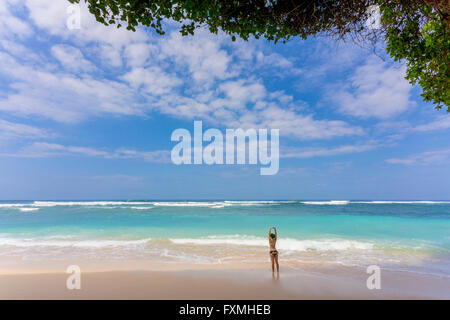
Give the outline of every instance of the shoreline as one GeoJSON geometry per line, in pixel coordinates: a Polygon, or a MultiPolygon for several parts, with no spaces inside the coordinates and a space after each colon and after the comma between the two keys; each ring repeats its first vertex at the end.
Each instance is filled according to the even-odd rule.
{"type": "Polygon", "coordinates": [[[447,237],[450,220],[450,205],[417,203],[355,203],[343,201],[276,203],[240,201],[206,202],[172,202],[144,203],[100,201],[89,202],[44,202],[29,204],[1,204],[0,243],[0,298],[70,299],[74,298],[99,299],[195,299],[388,299],[450,299],[450,260],[447,237]],[[267,229],[276,224],[280,237],[276,244],[280,254],[280,279],[273,279],[268,251],[267,229]],[[65,286],[68,277],[67,268],[74,265],[81,269],[83,290],[68,291],[65,286]],[[368,290],[367,281],[372,274],[366,270],[370,265],[372,270],[381,270],[381,289],[368,290]],[[39,207],[38,211],[26,212],[18,209],[35,209],[39,207]]]}
{"type": "Polygon", "coordinates": [[[334,266],[330,265],[295,267],[286,264],[282,265],[279,277],[271,272],[269,264],[216,264],[206,265],[202,264],[142,262],[138,264],[128,261],[108,263],[109,267],[87,262],[81,265],[81,290],[67,290],[66,285],[67,278],[71,275],[64,272],[70,262],[62,260],[56,264],[32,268],[24,266],[20,268],[0,269],[0,299],[177,299],[204,299],[208,300],[223,299],[396,299],[450,299],[450,278],[418,274],[402,271],[382,270],[382,289],[368,290],[366,284],[369,275],[364,268],[334,266]]]}

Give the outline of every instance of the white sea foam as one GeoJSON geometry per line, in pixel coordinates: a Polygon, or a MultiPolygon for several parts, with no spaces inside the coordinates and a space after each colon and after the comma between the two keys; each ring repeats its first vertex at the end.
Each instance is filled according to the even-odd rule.
{"type": "Polygon", "coordinates": [[[282,202],[274,201],[224,201],[224,204],[230,206],[253,206],[268,205],[272,205],[277,204],[282,202]]]}
{"type": "Polygon", "coordinates": [[[247,201],[241,201],[227,200],[225,201],[193,201],[171,202],[152,202],[153,205],[158,206],[173,206],[182,207],[186,206],[197,207],[206,207],[219,208],[233,206],[251,206],[270,205],[286,203],[294,203],[298,201],[277,201],[269,200],[255,201],[251,200],[247,201]]]}
{"type": "MultiPolygon", "coordinates": [[[[310,250],[321,251],[338,251],[354,249],[361,250],[369,250],[375,248],[373,243],[349,240],[339,239],[304,240],[290,239],[281,239],[277,241],[277,246],[279,249],[293,251],[306,251],[310,250]]],[[[244,246],[267,247],[269,242],[265,238],[249,237],[244,236],[239,238],[232,236],[230,237],[218,237],[196,238],[187,238],[171,239],[169,240],[175,244],[184,244],[207,245],[237,245],[244,246]]]]}
{"type": "Polygon", "coordinates": [[[9,208],[22,207],[26,205],[26,204],[9,203],[0,203],[0,208],[9,208]]]}
{"type": "Polygon", "coordinates": [[[42,207],[65,206],[96,206],[108,208],[114,208],[110,206],[133,206],[131,207],[127,207],[132,209],[143,208],[147,209],[152,207],[135,207],[138,205],[156,206],[177,207],[215,207],[219,206],[221,207],[225,206],[225,202],[197,202],[193,201],[171,202],[132,201],[67,201],[35,201],[31,206],[42,207]]]}
{"type": "MultiPolygon", "coordinates": [[[[362,201],[337,200],[323,201],[299,201],[295,200],[277,201],[272,200],[254,201],[241,201],[227,200],[225,201],[167,201],[163,202],[159,201],[76,201],[35,201],[32,203],[0,203],[0,209],[4,208],[6,209],[11,208],[34,207],[38,208],[45,207],[68,206],[87,206],[95,208],[113,209],[118,208],[144,210],[156,207],[194,207],[217,208],[240,206],[268,206],[280,204],[300,203],[306,205],[337,205],[360,204],[450,204],[450,201],[430,201],[426,200],[416,201],[390,201],[386,200],[362,201]]],[[[23,210],[27,212],[32,210],[23,210]]]]}
{"type": "MultiPolygon", "coordinates": [[[[26,259],[49,260],[90,258],[112,260],[153,259],[165,261],[183,261],[195,263],[222,263],[267,261],[268,242],[266,238],[241,235],[219,235],[202,238],[144,239],[127,240],[123,239],[88,239],[73,235],[26,238],[12,238],[12,234],[1,234],[0,239],[0,256],[14,256],[26,259]]],[[[408,247],[403,248],[393,244],[379,243],[335,238],[303,240],[284,238],[277,241],[277,247],[280,251],[284,261],[313,262],[332,262],[347,265],[364,265],[376,263],[394,264],[399,263],[420,264],[428,255],[419,252],[411,254],[408,247]],[[395,248],[400,249],[393,251],[389,248],[395,248]]]]}
{"type": "Polygon", "coordinates": [[[161,252],[160,256],[181,261],[196,263],[206,264],[207,263],[217,263],[219,259],[212,259],[211,257],[201,256],[196,255],[191,253],[173,252],[168,250],[169,249],[165,249],[161,252]]]}
{"type": "Polygon", "coordinates": [[[226,200],[225,203],[236,204],[260,204],[273,203],[277,203],[282,201],[274,201],[270,200],[264,201],[256,201],[252,200],[246,201],[236,201],[226,200]]]}
{"type": "Polygon", "coordinates": [[[28,212],[37,211],[40,209],[38,208],[28,208],[22,207],[18,209],[23,212],[28,212]]]}
{"type": "Polygon", "coordinates": [[[97,206],[126,205],[140,205],[151,204],[148,202],[138,202],[116,201],[34,201],[32,205],[34,206],[41,207],[67,206],[97,206]]]}
{"type": "Polygon", "coordinates": [[[450,201],[355,201],[351,203],[370,204],[446,204],[450,203],[450,201]]]}
{"type": "Polygon", "coordinates": [[[301,203],[309,205],[346,205],[350,203],[350,201],[346,200],[333,200],[329,201],[302,201],[301,203]]]}
{"type": "MultiPolygon", "coordinates": [[[[122,201],[35,201],[31,206],[41,207],[64,206],[98,206],[108,208],[112,208],[112,206],[134,205],[133,207],[127,207],[133,209],[141,209],[141,207],[136,207],[135,205],[143,205],[159,207],[198,207],[221,208],[231,206],[241,206],[264,205],[268,205],[286,203],[294,203],[297,201],[230,201],[163,201],[134,202],[132,201],[128,202],[122,201]]],[[[142,207],[147,209],[152,207],[142,207]]],[[[17,206],[23,206],[21,203],[17,206]]]]}
{"type": "Polygon", "coordinates": [[[124,247],[141,245],[145,244],[152,239],[148,238],[136,240],[118,240],[100,239],[78,240],[68,238],[60,237],[50,237],[46,238],[0,238],[0,246],[5,246],[24,247],[67,247],[90,248],[124,247]]]}
{"type": "MultiPolygon", "coordinates": [[[[0,246],[31,247],[69,247],[92,248],[125,247],[131,246],[144,245],[152,239],[150,238],[131,240],[93,239],[77,239],[71,236],[62,237],[58,236],[35,238],[0,238],[0,246]]],[[[291,251],[306,251],[310,250],[321,251],[339,251],[355,249],[360,250],[369,250],[374,248],[374,243],[341,239],[300,240],[287,238],[278,240],[277,245],[279,249],[291,251]]],[[[256,247],[267,247],[268,242],[265,238],[246,236],[234,235],[232,236],[214,236],[203,238],[173,238],[169,240],[174,244],[184,245],[188,244],[203,245],[233,245],[256,247]]]]}
{"type": "Polygon", "coordinates": [[[215,208],[219,207],[223,207],[226,205],[222,202],[199,202],[187,201],[185,202],[153,202],[151,203],[155,206],[174,207],[210,207],[215,208]]]}

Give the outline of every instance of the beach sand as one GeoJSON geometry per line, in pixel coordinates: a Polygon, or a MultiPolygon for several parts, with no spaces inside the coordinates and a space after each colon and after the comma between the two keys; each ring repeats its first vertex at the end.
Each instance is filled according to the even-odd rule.
{"type": "Polygon", "coordinates": [[[69,274],[65,273],[68,263],[61,261],[50,265],[41,265],[30,268],[30,262],[21,264],[16,268],[4,268],[0,270],[0,299],[431,299],[435,298],[450,299],[450,281],[448,277],[433,276],[407,272],[382,270],[382,289],[368,290],[365,282],[369,276],[363,268],[335,266],[305,266],[301,269],[287,265],[282,269],[278,277],[272,273],[267,264],[245,264],[209,265],[178,263],[156,263],[152,261],[122,262],[112,262],[107,265],[101,265],[90,262],[81,265],[81,290],[67,290],[66,283],[69,274]]]}

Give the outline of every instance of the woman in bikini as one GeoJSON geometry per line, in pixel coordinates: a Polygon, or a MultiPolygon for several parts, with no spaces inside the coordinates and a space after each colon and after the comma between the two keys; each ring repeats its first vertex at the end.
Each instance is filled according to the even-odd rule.
{"type": "Polygon", "coordinates": [[[275,227],[271,227],[270,229],[269,227],[269,250],[272,266],[272,272],[274,272],[274,265],[276,262],[277,272],[279,272],[278,253],[277,248],[276,250],[277,232],[275,227]],[[274,231],[274,233],[271,232],[272,228],[274,231]]]}

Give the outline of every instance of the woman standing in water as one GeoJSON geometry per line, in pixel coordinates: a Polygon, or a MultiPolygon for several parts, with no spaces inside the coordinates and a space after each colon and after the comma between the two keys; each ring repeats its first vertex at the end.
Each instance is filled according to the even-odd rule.
{"type": "Polygon", "coordinates": [[[278,253],[277,248],[276,250],[277,232],[275,227],[271,227],[270,229],[269,227],[269,250],[272,266],[272,272],[274,272],[274,265],[276,262],[277,272],[279,272],[278,253]],[[274,233],[271,232],[272,228],[274,231],[274,233]]]}

